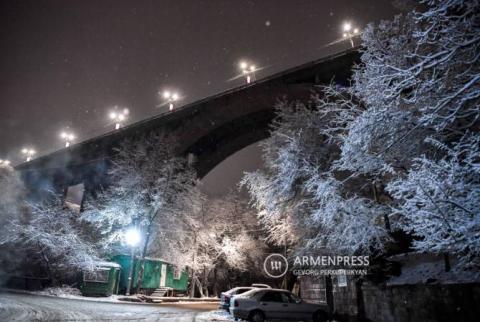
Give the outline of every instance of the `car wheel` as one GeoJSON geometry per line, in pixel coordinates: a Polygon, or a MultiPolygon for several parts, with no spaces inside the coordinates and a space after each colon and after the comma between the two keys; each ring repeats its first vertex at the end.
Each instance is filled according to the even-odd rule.
{"type": "Polygon", "coordinates": [[[328,317],[326,313],[322,311],[318,311],[313,314],[313,319],[312,317],[313,322],[326,322],[328,321],[328,317]]]}
{"type": "Polygon", "coordinates": [[[252,322],[263,322],[265,321],[265,317],[263,313],[259,311],[255,311],[251,313],[249,321],[250,320],[252,322]]]}

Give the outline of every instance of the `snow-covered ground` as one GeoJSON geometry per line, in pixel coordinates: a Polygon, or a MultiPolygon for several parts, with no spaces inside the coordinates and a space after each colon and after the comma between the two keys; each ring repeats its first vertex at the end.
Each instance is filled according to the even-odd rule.
{"type": "Polygon", "coordinates": [[[224,310],[217,310],[215,311],[205,312],[198,314],[198,318],[205,321],[235,321],[233,317],[227,312],[224,310]]]}
{"type": "Polygon", "coordinates": [[[209,321],[201,316],[201,312],[211,311],[215,309],[215,305],[206,303],[184,304],[166,304],[154,305],[150,304],[114,303],[81,300],[73,298],[67,298],[29,294],[11,293],[0,293],[0,321],[62,321],[66,320],[71,321],[163,321],[176,321],[180,322],[209,321]]]}

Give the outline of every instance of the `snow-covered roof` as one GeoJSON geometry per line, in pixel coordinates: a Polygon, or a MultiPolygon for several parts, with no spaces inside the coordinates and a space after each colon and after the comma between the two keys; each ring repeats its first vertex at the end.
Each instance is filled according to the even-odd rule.
{"type": "Polygon", "coordinates": [[[121,267],[118,263],[105,261],[97,261],[96,263],[95,261],[95,266],[100,267],[106,267],[121,268],[121,267]]]}

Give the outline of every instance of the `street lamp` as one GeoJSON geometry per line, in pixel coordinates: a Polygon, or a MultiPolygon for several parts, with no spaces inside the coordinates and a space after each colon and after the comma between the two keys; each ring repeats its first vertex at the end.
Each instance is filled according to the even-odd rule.
{"type": "Polygon", "coordinates": [[[26,162],[32,161],[31,160],[36,153],[37,152],[33,149],[29,148],[23,148],[22,150],[22,154],[24,154],[26,158],[26,162]]]}
{"type": "Polygon", "coordinates": [[[162,95],[164,99],[168,102],[169,106],[169,111],[172,111],[174,107],[174,102],[179,100],[179,94],[175,92],[171,92],[167,90],[165,91],[164,91],[162,95]]]}
{"type": "Polygon", "coordinates": [[[141,240],[141,236],[139,231],[135,228],[130,228],[125,232],[124,237],[125,241],[131,248],[131,264],[129,269],[129,273],[127,283],[126,296],[130,295],[131,286],[132,282],[133,269],[134,265],[134,254],[135,248],[139,243],[141,240]]]}
{"type": "Polygon", "coordinates": [[[0,159],[0,165],[8,166],[10,165],[10,161],[8,160],[6,160],[0,159]]]}
{"type": "Polygon", "coordinates": [[[255,65],[251,64],[250,66],[246,61],[242,61],[239,63],[239,67],[243,75],[245,76],[247,83],[251,83],[252,80],[255,80],[255,71],[257,70],[255,65]]]}
{"type": "Polygon", "coordinates": [[[116,105],[114,109],[114,110],[110,112],[109,116],[111,120],[113,120],[115,123],[115,129],[118,130],[121,126],[121,125],[126,119],[129,114],[129,110],[126,108],[125,107],[122,111],[118,111],[118,109],[116,105]]]}
{"type": "Polygon", "coordinates": [[[353,28],[351,23],[349,22],[345,22],[343,26],[343,38],[349,40],[352,47],[353,49],[354,47],[353,37],[354,37],[360,34],[359,28],[353,28]]]}
{"type": "Polygon", "coordinates": [[[60,136],[65,142],[65,147],[68,148],[73,140],[76,138],[74,134],[70,132],[62,132],[60,135],[60,136]]]}

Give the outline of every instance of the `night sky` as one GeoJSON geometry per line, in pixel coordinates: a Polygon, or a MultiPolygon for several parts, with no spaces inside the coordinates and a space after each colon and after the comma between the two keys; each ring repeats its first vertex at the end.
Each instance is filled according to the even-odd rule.
{"type": "MultiPolygon", "coordinates": [[[[157,91],[165,89],[177,89],[184,97],[181,103],[184,104],[242,84],[243,79],[229,80],[238,74],[237,65],[240,59],[249,59],[258,66],[268,66],[257,74],[257,78],[348,48],[349,44],[344,42],[333,46],[324,46],[341,36],[341,24],[348,19],[361,28],[371,21],[390,18],[397,10],[390,1],[374,0],[357,1],[335,0],[264,0],[260,1],[178,0],[114,0],[57,0],[1,0],[0,8],[0,159],[8,159],[15,163],[21,160],[20,149],[25,146],[32,146],[41,154],[61,148],[63,144],[59,137],[61,130],[68,127],[82,140],[114,129],[108,118],[108,111],[114,106],[128,107],[131,111],[129,123],[160,113],[166,109],[156,107],[161,101],[157,91]]],[[[243,159],[252,166],[249,154],[242,153],[239,162],[229,162],[238,168],[233,170],[228,166],[227,172],[241,172],[243,159]]]]}

